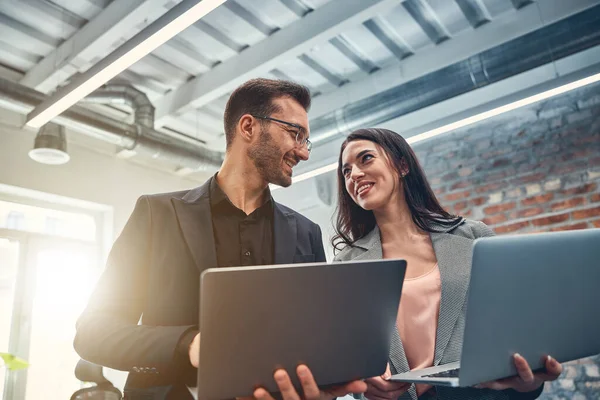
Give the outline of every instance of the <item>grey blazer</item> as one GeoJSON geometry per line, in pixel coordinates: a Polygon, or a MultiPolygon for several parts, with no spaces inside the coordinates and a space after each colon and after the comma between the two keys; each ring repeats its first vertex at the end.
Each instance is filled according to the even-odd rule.
{"type": "MultiPolygon", "coordinates": [[[[469,286],[473,242],[476,238],[493,236],[494,232],[482,222],[463,219],[451,227],[438,227],[439,233],[430,233],[431,239],[438,262],[441,278],[441,300],[434,356],[434,365],[441,365],[459,360],[462,346],[466,309],[466,294],[469,286]]],[[[453,388],[438,386],[436,390],[438,399],[449,400],[463,400],[470,399],[485,400],[536,399],[540,394],[542,389],[529,393],[520,393],[513,390],[498,391],[485,389],[465,388],[453,388]]],[[[381,239],[378,227],[356,242],[352,246],[348,246],[335,256],[334,261],[341,261],[379,259],[383,258],[381,239]]],[[[389,360],[392,373],[399,373],[409,371],[409,366],[398,331],[394,329],[391,346],[389,360]]],[[[403,400],[418,399],[413,384],[408,392],[399,398],[403,400]]]]}

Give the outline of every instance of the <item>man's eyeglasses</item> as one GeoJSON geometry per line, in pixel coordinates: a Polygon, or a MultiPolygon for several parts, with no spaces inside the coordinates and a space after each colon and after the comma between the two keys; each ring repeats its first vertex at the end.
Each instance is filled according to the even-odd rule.
{"type": "Polygon", "coordinates": [[[295,129],[293,132],[289,132],[295,135],[295,140],[298,145],[303,146],[305,145],[309,153],[312,149],[312,143],[307,137],[306,139],[305,129],[300,125],[281,120],[270,117],[265,116],[251,115],[255,118],[272,121],[275,122],[286,125],[295,129]]]}

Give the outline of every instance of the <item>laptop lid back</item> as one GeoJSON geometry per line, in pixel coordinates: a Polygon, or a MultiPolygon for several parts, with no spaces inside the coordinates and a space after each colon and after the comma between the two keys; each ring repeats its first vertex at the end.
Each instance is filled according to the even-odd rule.
{"type": "Polygon", "coordinates": [[[546,356],[550,355],[561,362],[577,359],[600,353],[600,229],[576,231],[506,236],[477,239],[474,245],[473,259],[460,371],[460,386],[466,386],[518,374],[511,358],[517,352],[527,359],[533,370],[543,368],[546,356]]]}
{"type": "Polygon", "coordinates": [[[308,365],[318,384],[326,385],[383,374],[388,360],[392,332],[395,326],[406,265],[404,260],[380,260],[347,262],[330,264],[318,263],[271,266],[211,269],[204,272],[201,279],[200,344],[200,367],[198,373],[198,395],[205,400],[250,396],[254,387],[260,385],[273,392],[278,391],[272,375],[277,367],[283,367],[290,373],[294,384],[299,385],[295,372],[297,365],[303,363],[308,365]]]}

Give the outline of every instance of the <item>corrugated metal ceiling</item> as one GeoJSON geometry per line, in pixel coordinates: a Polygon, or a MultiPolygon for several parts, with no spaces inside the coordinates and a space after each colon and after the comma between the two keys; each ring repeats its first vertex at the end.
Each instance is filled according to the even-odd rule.
{"type": "MultiPolygon", "coordinates": [[[[477,35],[477,29],[508,13],[517,14],[546,1],[514,0],[368,0],[380,12],[364,14],[366,19],[347,24],[338,20],[334,34],[327,37],[325,29],[319,26],[313,35],[324,38],[295,56],[279,61],[261,76],[289,79],[306,84],[316,96],[334,92],[349,83],[362,80],[380,69],[399,64],[404,60],[417,54],[436,51],[436,47],[459,36],[477,35]]],[[[234,60],[261,42],[267,46],[274,36],[326,8],[333,18],[354,0],[230,0],[121,74],[120,79],[127,81],[146,93],[155,104],[165,133],[179,132],[206,142],[209,147],[223,149],[222,114],[229,91],[219,92],[214,100],[205,101],[199,106],[163,111],[170,101],[165,95],[178,96],[178,90],[229,60],[234,60]]],[[[0,71],[13,77],[26,77],[21,81],[43,92],[49,93],[62,84],[74,73],[85,70],[173,7],[178,1],[153,0],[5,0],[0,2],[0,71]],[[102,38],[89,48],[81,49],[64,62],[61,54],[75,48],[78,40],[86,40],[84,26],[103,17],[105,28],[102,38]],[[54,61],[50,68],[44,69],[41,62],[45,59],[54,61]],[[121,16],[116,13],[122,9],[134,10],[121,16]],[[116,10],[113,15],[106,15],[108,10],[116,10]]],[[[313,27],[307,22],[303,29],[310,34],[313,27]]]]}

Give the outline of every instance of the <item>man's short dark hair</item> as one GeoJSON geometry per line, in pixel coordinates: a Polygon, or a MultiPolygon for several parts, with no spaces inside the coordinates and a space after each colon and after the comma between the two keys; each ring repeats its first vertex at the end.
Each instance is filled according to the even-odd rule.
{"type": "Polygon", "coordinates": [[[295,100],[308,112],[311,104],[311,97],[309,89],[302,85],[289,81],[258,78],[246,82],[233,91],[227,103],[224,114],[224,127],[225,131],[227,148],[231,147],[235,134],[235,128],[239,120],[243,115],[248,114],[267,116],[280,111],[280,107],[274,104],[273,100],[283,97],[290,97],[295,100]]]}

